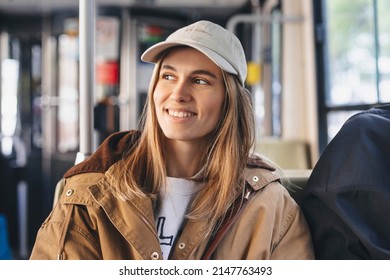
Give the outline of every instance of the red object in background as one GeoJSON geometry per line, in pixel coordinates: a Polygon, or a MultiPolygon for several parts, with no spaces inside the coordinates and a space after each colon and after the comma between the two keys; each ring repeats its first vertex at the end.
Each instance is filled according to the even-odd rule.
{"type": "Polygon", "coordinates": [[[110,85],[114,85],[118,84],[119,80],[119,67],[118,62],[107,61],[98,64],[97,67],[96,75],[96,79],[98,84],[110,85]]]}

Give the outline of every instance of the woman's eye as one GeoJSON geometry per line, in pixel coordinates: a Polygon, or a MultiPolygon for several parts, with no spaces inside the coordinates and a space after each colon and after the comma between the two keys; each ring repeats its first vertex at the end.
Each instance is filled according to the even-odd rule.
{"type": "Polygon", "coordinates": [[[195,79],[194,81],[195,83],[200,85],[204,85],[208,84],[208,82],[202,79],[195,79]]]}
{"type": "Polygon", "coordinates": [[[174,78],[172,75],[168,74],[164,74],[162,75],[163,79],[168,80],[173,80],[174,78]]]}

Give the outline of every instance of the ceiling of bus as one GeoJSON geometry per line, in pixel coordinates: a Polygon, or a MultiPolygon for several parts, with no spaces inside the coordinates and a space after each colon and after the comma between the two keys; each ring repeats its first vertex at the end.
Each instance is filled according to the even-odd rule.
{"type": "MultiPolygon", "coordinates": [[[[175,8],[196,7],[211,8],[215,9],[220,8],[236,8],[241,6],[249,0],[96,0],[96,6],[105,5],[125,7],[152,7],[175,8]]],[[[17,14],[27,14],[44,13],[62,10],[60,9],[78,8],[79,0],[0,0],[0,10],[2,13],[17,14]]]]}

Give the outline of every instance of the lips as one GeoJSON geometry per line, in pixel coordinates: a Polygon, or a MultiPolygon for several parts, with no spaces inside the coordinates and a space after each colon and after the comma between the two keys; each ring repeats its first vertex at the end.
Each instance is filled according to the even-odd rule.
{"type": "Polygon", "coordinates": [[[168,115],[177,118],[190,118],[196,115],[197,114],[189,111],[176,110],[170,109],[165,110],[167,111],[168,115]]]}

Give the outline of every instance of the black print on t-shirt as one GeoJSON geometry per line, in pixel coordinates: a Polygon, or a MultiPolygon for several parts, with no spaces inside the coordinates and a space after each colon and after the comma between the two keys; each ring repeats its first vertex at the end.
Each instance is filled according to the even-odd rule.
{"type": "Polygon", "coordinates": [[[173,235],[168,236],[164,236],[164,228],[166,217],[159,217],[157,223],[157,231],[159,235],[160,243],[160,245],[165,245],[172,246],[173,239],[173,235]]]}

